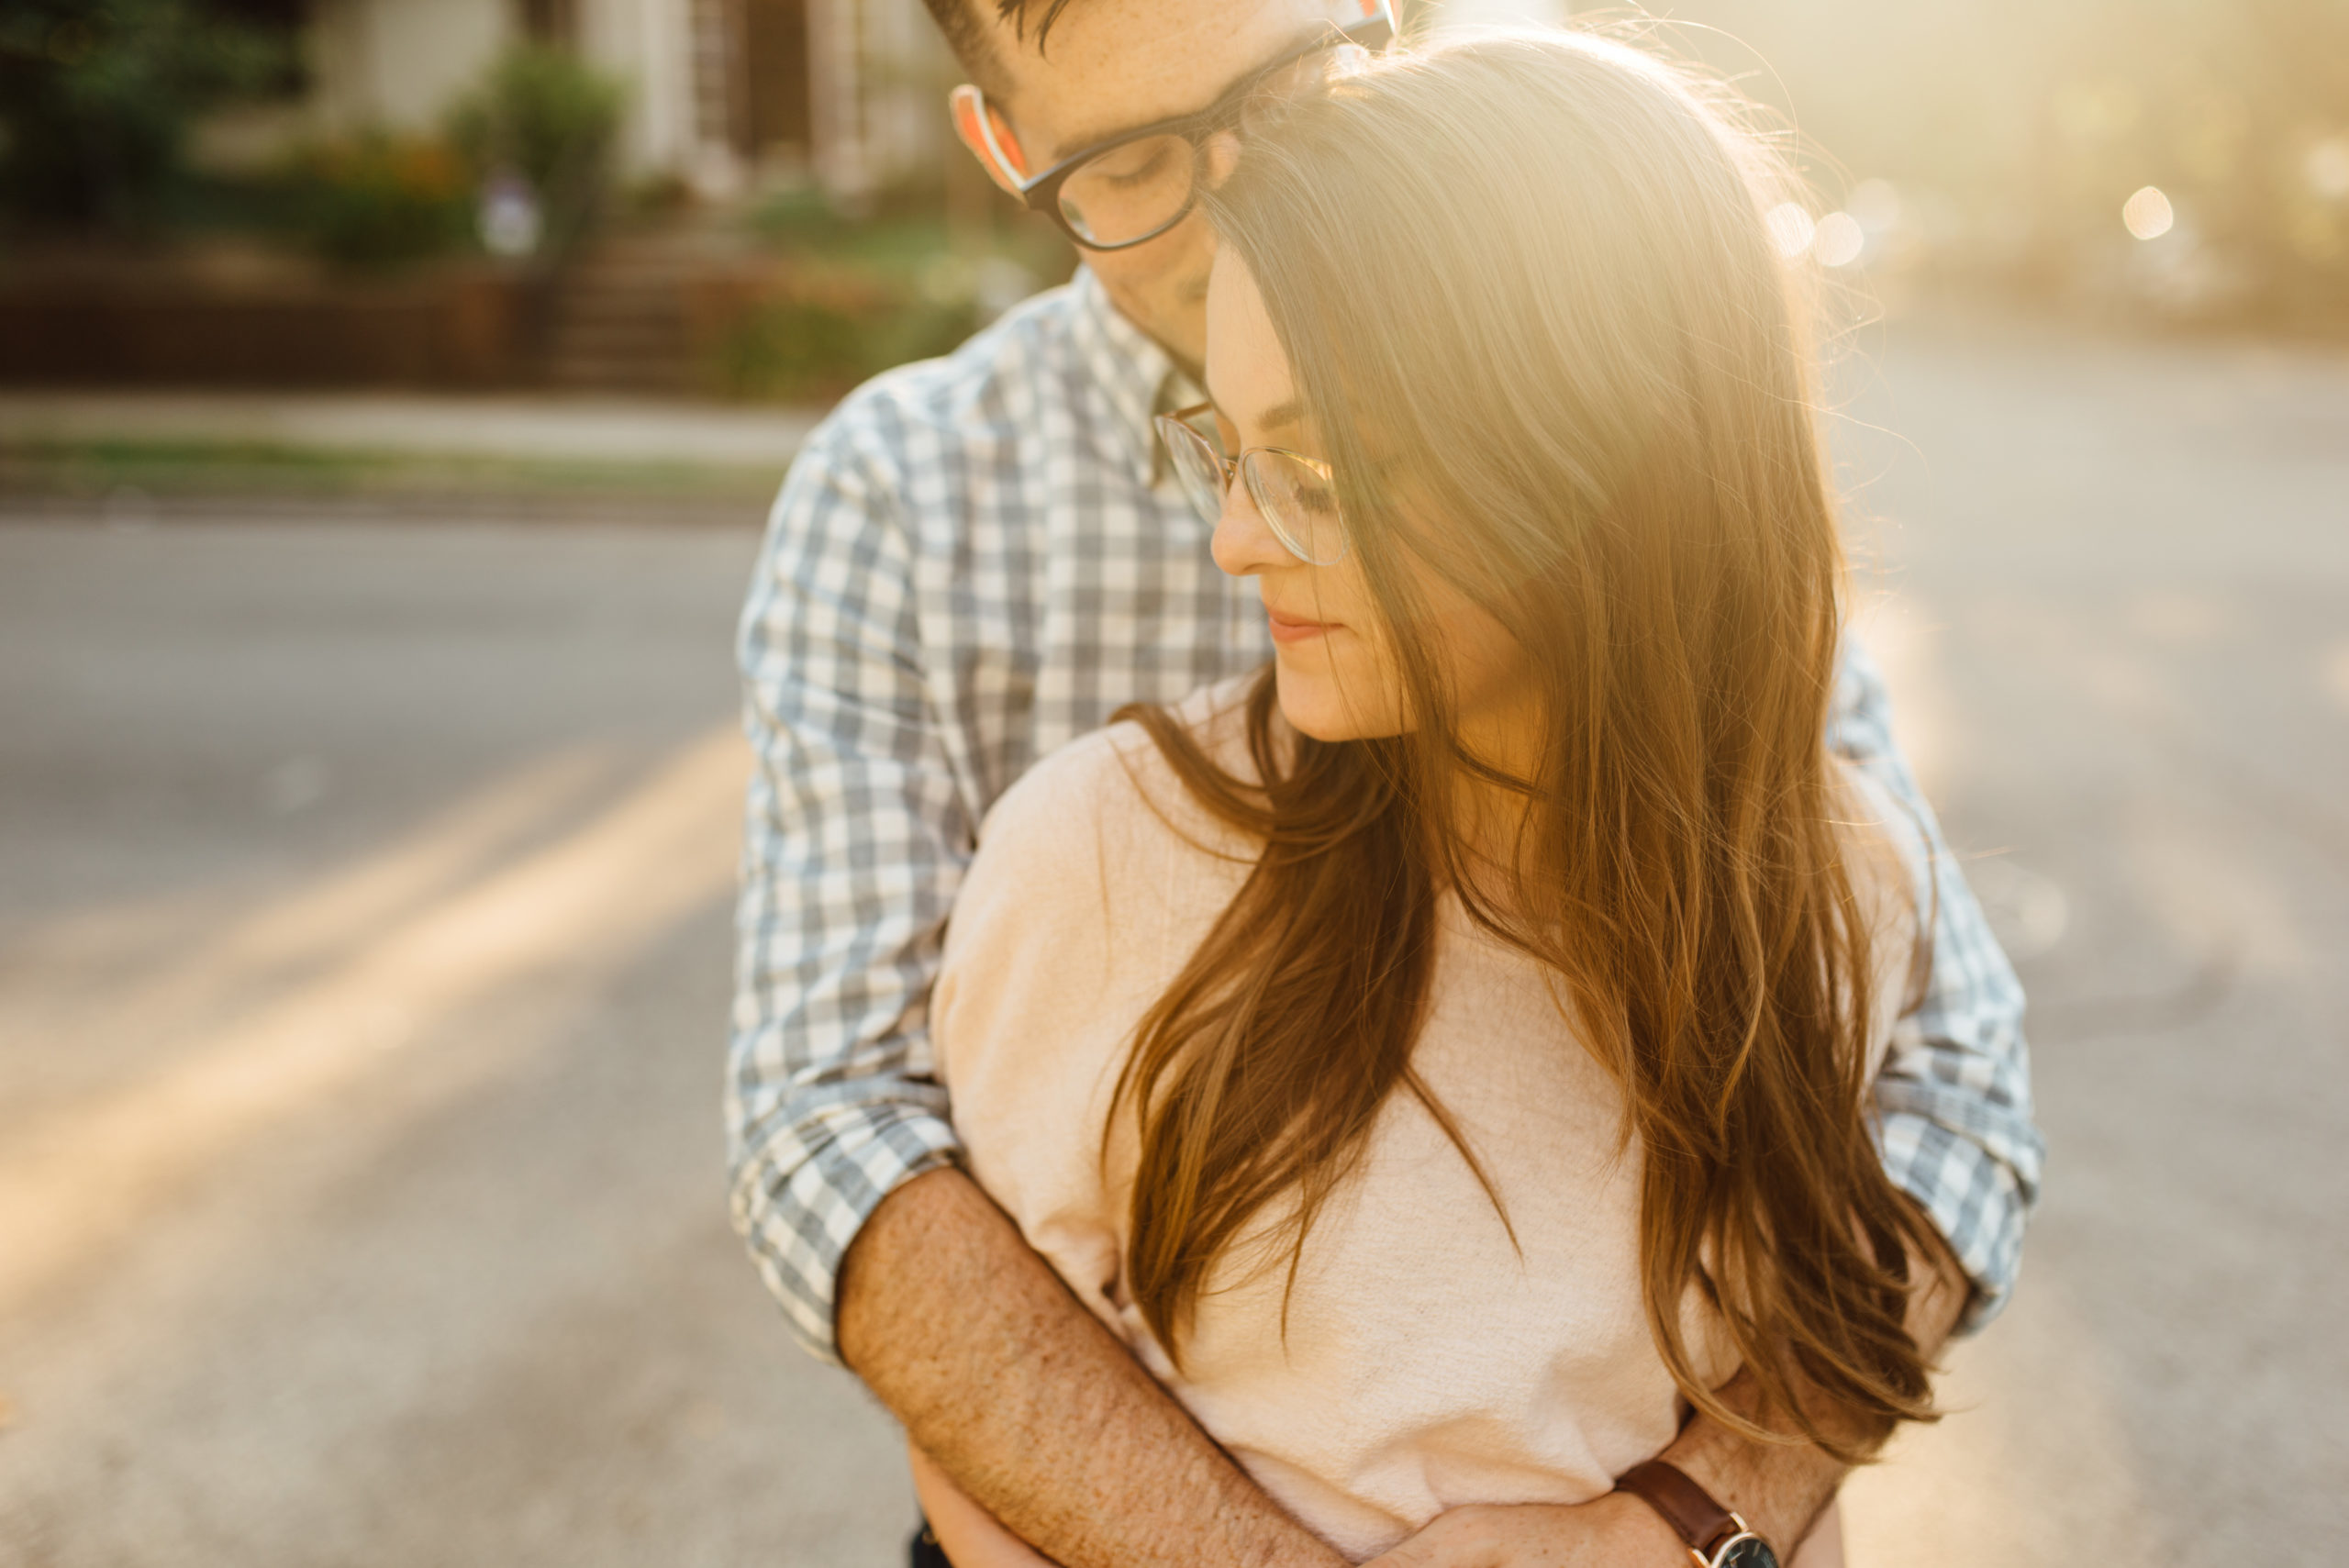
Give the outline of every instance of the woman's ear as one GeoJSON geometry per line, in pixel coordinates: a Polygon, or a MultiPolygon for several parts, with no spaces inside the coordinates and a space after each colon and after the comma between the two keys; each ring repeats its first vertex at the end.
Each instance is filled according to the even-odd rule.
{"type": "Polygon", "coordinates": [[[950,112],[957,137],[997,185],[1017,197],[1019,182],[1025,175],[1024,161],[1015,136],[977,87],[967,83],[956,86],[950,95],[950,112]]]}

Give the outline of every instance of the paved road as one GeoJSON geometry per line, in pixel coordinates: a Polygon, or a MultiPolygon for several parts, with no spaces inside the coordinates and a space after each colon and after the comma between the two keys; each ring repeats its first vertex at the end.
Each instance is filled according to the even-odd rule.
{"type": "Polygon", "coordinates": [[[1900,1461],[1856,1485],[1854,1541],[1865,1564],[2158,1562],[2209,1568],[2332,1562],[2349,1522],[2349,1342],[2339,1316],[2349,1291],[2349,356],[2206,345],[2106,345],[2011,327],[1949,325],[1897,338],[1853,400],[1842,446],[1884,577],[1874,636],[1893,665],[1909,739],[1984,892],[1996,895],[2032,996],[2037,1084],[2053,1162],[2019,1301],[2006,1320],[1954,1357],[1953,1403],[1977,1407],[1909,1442],[1900,1461]]]}
{"type": "MultiPolygon", "coordinates": [[[[870,1568],[890,1562],[907,1507],[889,1426],[847,1381],[791,1351],[723,1225],[715,1105],[740,751],[729,734],[728,634],[751,531],[302,522],[0,523],[0,1562],[36,1564],[763,1563],[870,1568]]],[[[1953,1417],[1853,1486],[1853,1555],[1864,1568],[2142,1562],[2217,1568],[2331,1561],[2349,1462],[2341,1215],[2349,1209],[2349,360],[2218,346],[2120,345],[1962,323],[1904,331],[1853,394],[1843,443],[1877,562],[1868,624],[1894,675],[1909,739],[2030,981],[2053,1177],[2015,1309],[1952,1360],[1953,1417]]]]}

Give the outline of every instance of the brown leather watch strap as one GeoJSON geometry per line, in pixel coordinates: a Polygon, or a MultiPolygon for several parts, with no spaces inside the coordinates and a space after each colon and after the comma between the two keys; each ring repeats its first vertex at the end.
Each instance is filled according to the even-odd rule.
{"type": "Polygon", "coordinates": [[[1639,1496],[1669,1524],[1700,1562],[1709,1562],[1712,1549],[1740,1529],[1739,1521],[1686,1473],[1666,1461],[1650,1461],[1634,1467],[1617,1480],[1616,1489],[1639,1496]]]}

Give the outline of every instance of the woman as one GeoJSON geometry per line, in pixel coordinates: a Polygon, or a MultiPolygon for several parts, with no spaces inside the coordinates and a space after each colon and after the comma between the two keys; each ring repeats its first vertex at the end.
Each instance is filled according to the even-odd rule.
{"type": "MultiPolygon", "coordinates": [[[[1742,1366],[1767,1399],[1771,1427],[1855,1457],[1930,1408],[1925,1364],[1902,1326],[1907,1248],[1932,1244],[1881,1169],[1865,1107],[1917,943],[1920,851],[1887,806],[1821,745],[1836,662],[1842,571],[1794,295],[1761,215],[1780,195],[1761,148],[1670,67],[1590,37],[1526,34],[1469,40],[1363,67],[1267,126],[1212,203],[1222,243],[1209,294],[1208,406],[1165,426],[1180,477],[1215,517],[1218,563],[1259,581],[1278,653],[1261,679],[1124,723],[1043,762],[996,806],[956,909],[930,1022],[974,1173],[1074,1290],[1275,1498],[1351,1558],[1368,1558],[1462,1503],[1585,1501],[1669,1443],[1690,1407],[1735,1421],[1712,1393],[1742,1366]]],[[[1022,1551],[916,1457],[926,1507],[962,1568],[1022,1551]]]]}

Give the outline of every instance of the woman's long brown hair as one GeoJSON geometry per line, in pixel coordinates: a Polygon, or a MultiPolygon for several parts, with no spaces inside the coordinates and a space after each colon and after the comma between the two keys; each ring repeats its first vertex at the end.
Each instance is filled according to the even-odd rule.
{"type": "Polygon", "coordinates": [[[1847,1459],[1871,1451],[1899,1420],[1931,1418],[1926,1363],[1904,1326],[1908,1258],[1931,1234],[1884,1172],[1867,1118],[1870,933],[1847,862],[1823,732],[1835,676],[1842,563],[1815,422],[1812,362],[1797,284],[1772,245],[1764,211],[1787,186],[1725,96],[1641,51],[1586,35],[1477,38],[1375,63],[1285,112],[1252,140],[1211,215],[1258,284],[1339,484],[1352,538],[1405,677],[1413,732],[1395,739],[1328,744],[1282,731],[1268,673],[1251,698],[1247,775],[1229,774],[1167,714],[1138,714],[1197,799],[1265,846],[1241,892],[1141,1027],[1117,1102],[1140,1135],[1129,1283],[1143,1316],[1173,1355],[1218,1263],[1286,1255],[1291,1281],[1317,1214],[1354,1169],[1391,1095],[1413,1094],[1441,1123],[1501,1207],[1467,1140],[1413,1072],[1442,895],[1555,973],[1573,1033],[1620,1085],[1642,1168],[1641,1261],[1653,1341],[1688,1400],[1744,1431],[1815,1440],[1847,1459]],[[1528,653],[1545,717],[1531,775],[1509,776],[1467,751],[1412,584],[1431,569],[1494,614],[1528,653]],[[1703,1385],[1681,1312],[1693,1289],[1710,1305],[1764,1398],[1763,1424],[1744,1422],[1703,1385]],[[1514,857],[1475,867],[1454,828],[1466,790],[1523,803],[1514,857]],[[1404,475],[1408,513],[1364,474],[1404,475]]]}

